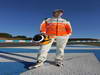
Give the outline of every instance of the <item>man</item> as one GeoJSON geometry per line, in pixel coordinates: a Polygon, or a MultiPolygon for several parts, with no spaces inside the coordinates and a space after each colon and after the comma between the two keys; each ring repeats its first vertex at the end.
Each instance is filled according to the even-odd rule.
{"type": "Polygon", "coordinates": [[[61,16],[63,15],[64,11],[60,9],[56,9],[58,10],[53,11],[53,17],[52,18],[48,18],[43,21],[40,27],[40,32],[45,35],[48,35],[51,39],[52,40],[49,44],[43,45],[41,46],[40,51],[38,54],[37,59],[37,61],[35,65],[32,65],[28,68],[31,69],[42,66],[44,62],[45,62],[47,58],[48,52],[50,49],[53,42],[56,41],[56,44],[57,48],[56,53],[55,64],[58,66],[62,66],[63,65],[62,61],[63,63],[64,55],[64,48],[65,48],[69,38],[72,33],[72,29],[70,23],[70,22],[65,19],[64,20],[61,16]]]}

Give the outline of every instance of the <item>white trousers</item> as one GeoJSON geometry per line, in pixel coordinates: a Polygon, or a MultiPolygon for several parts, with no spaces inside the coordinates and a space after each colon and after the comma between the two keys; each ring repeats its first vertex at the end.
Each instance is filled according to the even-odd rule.
{"type": "Polygon", "coordinates": [[[52,40],[51,43],[45,45],[41,45],[40,48],[40,50],[37,56],[37,60],[44,61],[42,62],[46,61],[48,53],[49,49],[50,51],[51,46],[55,40],[56,42],[56,56],[55,61],[56,59],[59,60],[63,60],[64,56],[64,48],[65,48],[69,38],[69,35],[65,36],[58,36],[55,38],[50,39],[52,40]]]}

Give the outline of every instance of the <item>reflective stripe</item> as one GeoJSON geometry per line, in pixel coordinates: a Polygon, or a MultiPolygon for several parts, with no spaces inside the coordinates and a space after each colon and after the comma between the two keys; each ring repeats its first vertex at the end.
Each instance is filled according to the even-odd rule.
{"type": "MultiPolygon", "coordinates": [[[[46,21],[49,23],[57,23],[57,21],[55,20],[53,21],[46,21]]],[[[64,21],[60,20],[59,19],[58,23],[64,23],[64,21]]]]}
{"type": "Polygon", "coordinates": [[[64,31],[65,33],[66,29],[64,28],[62,29],[58,29],[59,32],[63,31],[62,32],[64,31]]]}
{"type": "Polygon", "coordinates": [[[50,34],[48,35],[54,36],[57,34],[50,34]]]}

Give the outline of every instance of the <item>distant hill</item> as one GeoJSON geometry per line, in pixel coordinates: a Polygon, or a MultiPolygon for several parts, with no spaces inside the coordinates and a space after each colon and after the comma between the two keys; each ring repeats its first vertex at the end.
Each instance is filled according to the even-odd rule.
{"type": "Polygon", "coordinates": [[[16,39],[17,40],[31,40],[33,38],[29,37],[22,35],[13,36],[12,34],[6,33],[0,33],[0,40],[12,40],[16,39]]]}
{"type": "Polygon", "coordinates": [[[8,33],[0,33],[0,38],[12,38],[12,35],[8,33]]]}

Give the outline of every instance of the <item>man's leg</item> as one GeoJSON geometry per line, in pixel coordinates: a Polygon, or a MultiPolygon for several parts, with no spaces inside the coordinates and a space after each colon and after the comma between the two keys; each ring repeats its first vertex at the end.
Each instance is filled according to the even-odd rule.
{"type": "Polygon", "coordinates": [[[29,67],[29,69],[31,69],[42,66],[44,62],[45,61],[46,61],[48,53],[48,51],[49,51],[54,40],[54,38],[52,38],[50,43],[46,45],[42,45],[40,46],[40,50],[37,56],[37,60],[36,64],[29,67]]]}
{"type": "Polygon", "coordinates": [[[55,61],[58,66],[60,66],[61,65],[64,58],[64,48],[65,48],[69,38],[69,36],[58,36],[56,39],[56,44],[57,42],[56,46],[57,44],[56,57],[55,61]]]}
{"type": "Polygon", "coordinates": [[[40,50],[37,56],[37,61],[44,61],[42,62],[46,61],[48,53],[48,51],[49,51],[54,40],[54,38],[52,38],[52,40],[49,44],[45,45],[41,45],[40,48],[40,50]]]}

